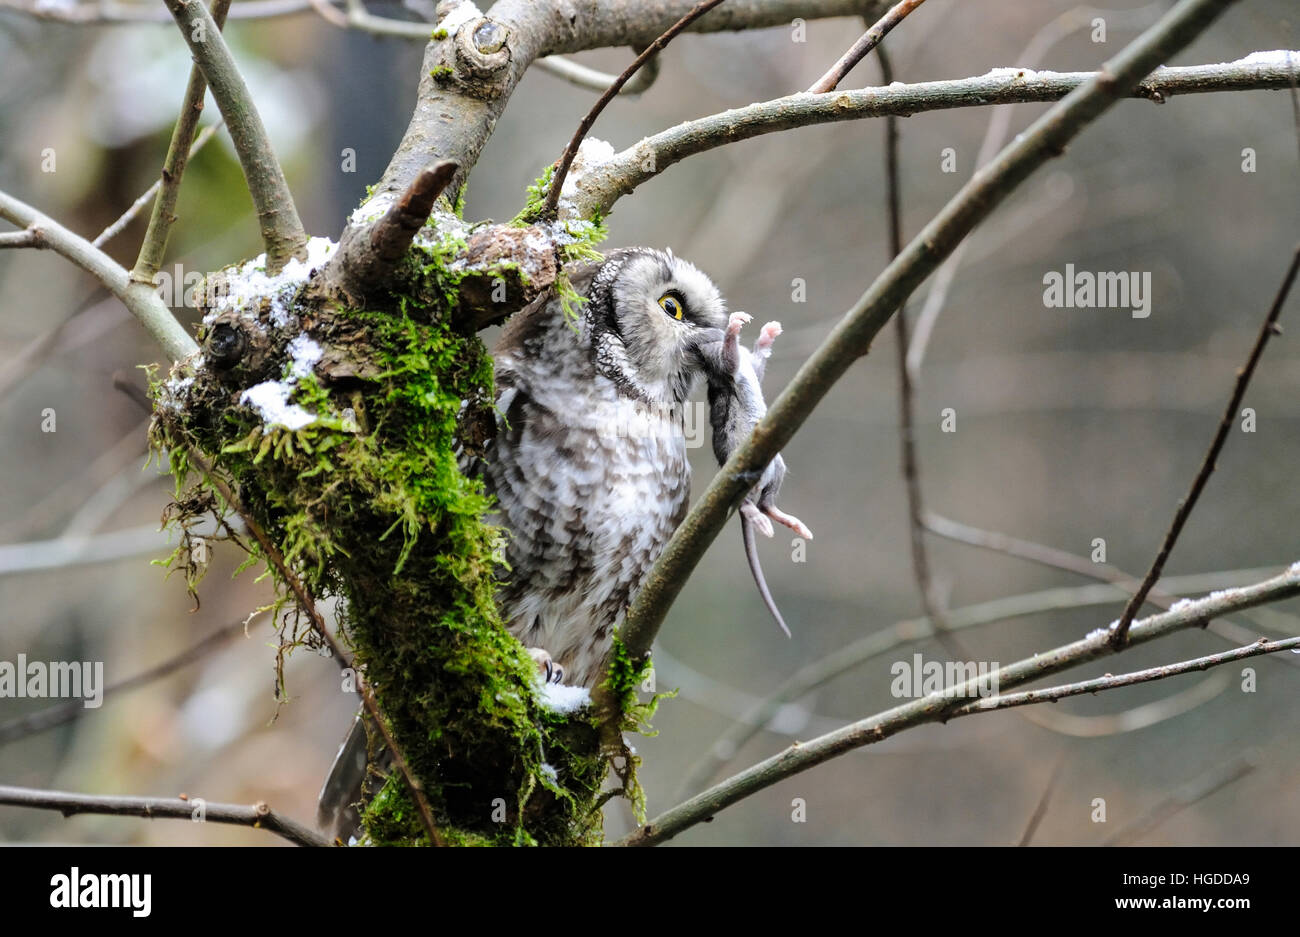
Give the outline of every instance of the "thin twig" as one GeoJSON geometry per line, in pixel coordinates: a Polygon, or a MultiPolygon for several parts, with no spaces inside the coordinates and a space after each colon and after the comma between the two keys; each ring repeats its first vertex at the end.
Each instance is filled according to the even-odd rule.
{"type": "MultiPolygon", "coordinates": [[[[900,705],[806,742],[798,742],[663,813],[619,841],[619,845],[654,845],[671,838],[690,827],[714,817],[720,810],[776,783],[857,748],[877,743],[921,724],[947,721],[965,701],[976,697],[990,685],[1005,690],[1111,655],[1108,629],[1100,627],[1078,641],[1040,653],[900,705]]],[[[1135,622],[1130,633],[1130,645],[1138,645],[1198,626],[1215,617],[1300,595],[1300,562],[1280,575],[1252,586],[1226,590],[1135,622]]],[[[1300,637],[1287,642],[1264,642],[1243,650],[1266,647],[1271,651],[1300,645],[1300,637]]]]}
{"type": "MultiPolygon", "coordinates": [[[[223,646],[236,635],[242,633],[248,623],[248,619],[239,619],[224,626],[171,658],[130,677],[105,687],[103,693],[105,699],[163,678],[201,659],[211,652],[223,646]]],[[[88,712],[82,700],[70,700],[0,724],[0,746],[40,733],[75,720],[88,712]]]]}
{"type": "MultiPolygon", "coordinates": [[[[906,491],[913,572],[923,612],[934,625],[936,635],[947,653],[955,659],[969,658],[959,640],[950,634],[941,605],[936,599],[922,525],[924,511],[915,438],[913,385],[906,366],[906,351],[910,342],[905,302],[894,315],[899,383],[899,433],[901,468],[906,491]]],[[[903,250],[901,195],[899,172],[899,117],[890,114],[885,121],[885,171],[890,260],[896,258],[903,250]]],[[[885,49],[881,48],[878,57],[883,83],[888,86],[893,80],[892,65],[885,49]]],[[[895,13],[902,3],[889,12],[895,13]]]]}
{"type": "Polygon", "coordinates": [[[1050,798],[1059,780],[1062,768],[1066,759],[1066,754],[1063,750],[1058,756],[1034,811],[1029,820],[1018,843],[1019,847],[1026,847],[1030,845],[1046,813],[1050,798]]]}
{"type": "Polygon", "coordinates": [[[634,661],[644,660],[672,603],[731,512],[748,489],[748,481],[784,447],[830,389],[867,348],[891,315],[971,230],[981,222],[1039,167],[1064,151],[1067,144],[1140,81],[1156,64],[1188,44],[1235,0],[1182,0],[1169,14],[1106,64],[1101,72],[1059,102],[1014,141],[976,178],[966,184],[882,273],[803,366],[742,445],[738,447],[677,530],[643,582],[619,632],[623,646],[634,661]]]}
{"type": "Polygon", "coordinates": [[[258,218],[265,250],[268,275],[276,275],[291,257],[305,258],[307,237],[279,162],[276,158],[263,123],[241,74],[212,16],[200,0],[165,0],[167,5],[208,84],[229,129],[258,218]]]}
{"type": "MultiPolygon", "coordinates": [[[[92,242],[94,246],[100,247],[122,232],[154,198],[163,184],[161,176],[115,221],[103,230],[92,242]]],[[[189,158],[193,158],[212,138],[224,121],[219,121],[204,128],[194,140],[188,154],[189,158]]]]}
{"type": "MultiPolygon", "coordinates": [[[[11,10],[42,20],[87,25],[107,23],[164,23],[170,21],[170,16],[162,9],[151,4],[135,2],[120,3],[115,0],[96,0],[92,2],[65,4],[42,3],[37,0],[26,3],[15,0],[0,0],[0,9],[11,10]]],[[[310,10],[310,0],[241,0],[234,8],[231,14],[232,19],[265,19],[299,14],[310,10]]]]}
{"type": "Polygon", "coordinates": [[[560,158],[551,177],[547,198],[544,204],[543,217],[551,218],[555,216],[564,181],[581,143],[599,115],[634,75],[650,60],[663,50],[670,41],[694,21],[725,0],[702,0],[698,4],[647,46],[604,92],[584,117],[560,158]]]}
{"type": "Polygon", "coordinates": [[[180,819],[225,824],[246,826],[270,831],[299,846],[328,847],[332,843],[312,829],[282,814],[276,813],[264,801],[249,805],[206,802],[194,797],[168,798],[92,795],[0,785],[0,804],[38,809],[55,810],[67,817],[79,814],[92,814],[142,817],[148,819],[180,819]]]}
{"type": "Polygon", "coordinates": [[[1258,768],[1258,756],[1252,752],[1231,760],[1208,771],[1184,785],[1144,814],[1119,830],[1105,841],[1106,846],[1130,845],[1140,840],[1183,810],[1245,777],[1258,768]]]}
{"type": "Polygon", "coordinates": [[[1166,561],[1211,474],[1231,428],[1235,422],[1238,409],[1267,342],[1271,336],[1280,332],[1277,321],[1300,268],[1300,245],[1295,251],[1281,285],[1260,329],[1245,366],[1239,370],[1232,395],[1215,435],[1186,497],[1181,501],[1159,551],[1139,588],[1129,601],[1112,633],[1112,644],[1116,651],[1124,647],[1131,624],[1150,590],[1158,579],[1166,561]]]}
{"type": "Polygon", "coordinates": [[[131,281],[126,271],[101,250],[33,207],[6,193],[0,191],[0,217],[22,227],[36,227],[40,229],[42,239],[49,247],[89,273],[121,300],[128,309],[145,327],[173,360],[178,360],[198,350],[197,344],[162,301],[153,287],[131,281]]]}
{"type": "Polygon", "coordinates": [[[1117,675],[1107,674],[1098,678],[1036,690],[1010,694],[1001,694],[973,701],[955,709],[950,714],[950,718],[1047,702],[1051,702],[1079,695],[1092,694],[1105,690],[1161,680],[1195,671],[1199,671],[1253,657],[1300,647],[1300,637],[1278,640],[1261,639],[1254,644],[1180,662],[1117,675]]]}
{"type": "MultiPolygon", "coordinates": [[[[921,4],[925,0],[901,0],[890,9],[856,41],[852,47],[816,82],[808,89],[809,93],[824,93],[834,90],[848,73],[883,40],[888,33],[921,4]]],[[[891,79],[886,79],[884,83],[889,84],[891,79]]]]}
{"type": "MultiPolygon", "coordinates": [[[[146,232],[131,275],[137,281],[153,284],[163,260],[171,227],[176,220],[175,211],[182,179],[192,148],[207,89],[207,83],[201,68],[197,62],[192,65],[179,116],[175,124],[158,183],[160,187],[151,214],[146,232]]],[[[232,0],[212,0],[211,15],[218,31],[223,29],[232,0]]]]}
{"type": "Polygon", "coordinates": [[[0,233],[0,249],[43,248],[50,246],[43,241],[39,227],[32,226],[20,231],[0,233]]]}

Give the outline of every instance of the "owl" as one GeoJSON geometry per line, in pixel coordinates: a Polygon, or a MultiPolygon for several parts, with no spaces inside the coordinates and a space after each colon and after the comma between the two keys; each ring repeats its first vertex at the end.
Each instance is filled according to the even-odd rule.
{"type": "MultiPolygon", "coordinates": [[[[498,571],[498,607],[510,631],[531,651],[544,680],[592,688],[604,677],[600,668],[613,633],[647,573],[686,514],[691,483],[683,420],[688,399],[699,380],[713,372],[728,320],[724,299],[708,275],[668,251],[632,247],[610,252],[602,262],[569,270],[570,283],[585,302],[569,310],[553,289],[507,321],[493,354],[497,395],[495,431],[473,459],[463,459],[463,470],[482,477],[496,504],[494,521],[506,531],[505,563],[498,571]]],[[[321,794],[318,822],[345,838],[356,826],[355,806],[366,770],[366,736],[359,719],[340,751],[321,794]]]]}

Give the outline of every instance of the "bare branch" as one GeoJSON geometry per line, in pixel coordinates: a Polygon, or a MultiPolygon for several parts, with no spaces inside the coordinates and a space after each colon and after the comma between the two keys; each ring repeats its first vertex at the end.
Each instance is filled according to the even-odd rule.
{"type": "Polygon", "coordinates": [[[191,820],[202,817],[203,822],[248,826],[269,831],[300,846],[326,847],[332,844],[317,832],[286,816],[275,812],[264,802],[247,805],[202,802],[197,798],[163,798],[128,796],[101,796],[0,785],[0,804],[38,809],[55,810],[67,817],[79,814],[93,814],[191,820]]]}
{"type": "Polygon", "coordinates": [[[241,74],[212,16],[200,0],[166,0],[167,5],[208,84],[228,127],[258,216],[262,239],[266,249],[268,274],[275,275],[291,257],[305,258],[307,237],[279,162],[272,149],[264,126],[241,74]]]}
{"type": "MultiPolygon", "coordinates": [[[[536,61],[536,67],[579,87],[603,92],[620,77],[597,70],[558,55],[542,57],[536,61]]],[[[648,90],[656,81],[660,72],[660,60],[656,57],[651,59],[629,80],[618,89],[618,96],[634,97],[648,90]]]]}
{"type": "MultiPolygon", "coordinates": [[[[197,62],[192,66],[179,116],[174,127],[159,181],[159,195],[153,207],[145,236],[131,275],[132,279],[150,284],[161,267],[171,227],[176,220],[174,212],[179,195],[180,185],[192,148],[207,89],[207,83],[197,62]]],[[[218,30],[224,27],[231,0],[212,0],[211,16],[218,30]]]]}
{"type": "Polygon", "coordinates": [[[784,447],[837,380],[863,354],[890,316],[971,230],[1041,165],[1063,152],[1067,143],[1150,73],[1155,64],[1187,45],[1235,0],[1182,0],[1170,13],[1106,64],[1103,69],[1047,112],[961,190],[882,273],[803,366],[744,443],[738,447],[672,537],[643,582],[620,631],[622,643],[633,660],[644,660],[670,607],[697,563],[749,486],[749,481],[784,447]]]}
{"type": "Polygon", "coordinates": [[[21,231],[13,232],[7,232],[0,234],[0,249],[14,249],[29,248],[42,249],[50,246],[44,242],[39,227],[29,227],[21,231]]]}
{"type": "Polygon", "coordinates": [[[1240,404],[1269,338],[1280,331],[1277,321],[1300,268],[1300,247],[1296,247],[1281,285],[1262,325],[1244,367],[1239,370],[1232,394],[1215,435],[1187,495],[1180,503],[1159,551],[1139,588],[1129,601],[1113,631],[1112,642],[1117,650],[1125,645],[1131,623],[1160,574],[1167,559],[1211,474],[1231,428],[1235,422],[1240,404]]]}
{"type": "MultiPolygon", "coordinates": [[[[891,8],[855,42],[853,46],[816,82],[808,89],[808,93],[824,93],[834,90],[853,68],[882,41],[887,34],[914,10],[925,0],[901,0],[891,8]]],[[[889,84],[889,78],[884,83],[889,84]]]]}
{"type": "MultiPolygon", "coordinates": [[[[113,23],[166,23],[172,20],[166,11],[150,3],[122,3],[115,0],[97,0],[93,2],[70,4],[54,4],[31,0],[0,0],[0,9],[23,13],[34,18],[57,22],[89,25],[113,23]]],[[[310,0],[242,0],[234,4],[230,15],[232,19],[264,19],[299,14],[311,10],[310,0]]]]}
{"type": "Polygon", "coordinates": [[[555,216],[564,181],[581,143],[599,115],[634,75],[649,61],[659,54],[674,37],[683,31],[693,22],[715,7],[719,6],[724,0],[701,0],[694,7],[649,44],[603,93],[584,117],[563,152],[551,177],[547,196],[542,213],[544,218],[551,218],[555,216]]]}
{"type": "Polygon", "coordinates": [[[1030,845],[1047,810],[1048,803],[1060,777],[1061,770],[1065,762],[1065,752],[1058,755],[1046,785],[1017,845],[1024,847],[1030,845]]]}
{"type": "MultiPolygon", "coordinates": [[[[644,139],[586,174],[587,189],[575,201],[576,210],[584,217],[597,211],[608,212],[617,200],[686,157],[760,135],[823,123],[879,117],[891,114],[906,116],[937,110],[1029,102],[1058,101],[1097,78],[1101,73],[1067,73],[1005,68],[977,77],[888,87],[847,90],[821,95],[800,93],[688,121],[644,139]]],[[[1285,90],[1291,83],[1284,56],[1294,53],[1278,52],[1228,63],[1155,69],[1144,81],[1126,87],[1125,96],[1163,102],[1175,95],[1250,90],[1285,90]]]]}
{"type": "Polygon", "coordinates": [[[40,238],[51,248],[91,274],[123,302],[131,313],[139,320],[173,360],[178,360],[196,351],[198,346],[162,301],[153,287],[130,281],[126,270],[93,245],[34,208],[5,193],[0,192],[0,216],[19,226],[40,228],[40,238]]]}
{"type": "MultiPolygon", "coordinates": [[[[714,816],[718,811],[773,784],[857,748],[872,744],[919,725],[948,720],[965,701],[977,697],[983,687],[993,685],[1006,690],[1112,654],[1108,628],[1098,628],[1076,642],[1037,654],[991,672],[861,720],[807,742],[795,744],[660,815],[620,841],[618,845],[654,845],[714,816]]],[[[1300,561],[1278,576],[1252,586],[1226,590],[1135,622],[1130,631],[1130,645],[1138,645],[1196,626],[1221,615],[1300,595],[1300,561]]],[[[1282,642],[1266,642],[1248,647],[1275,650],[1300,644],[1300,638],[1282,642]]]]}

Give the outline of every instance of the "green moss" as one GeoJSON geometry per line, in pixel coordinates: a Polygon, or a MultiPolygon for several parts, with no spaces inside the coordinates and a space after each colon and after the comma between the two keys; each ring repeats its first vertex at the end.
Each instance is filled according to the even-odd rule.
{"type": "Polygon", "coordinates": [[[436,41],[441,41],[448,38],[448,31],[444,28],[439,28],[432,31],[431,36],[431,40],[436,41]]]}
{"type": "Polygon", "coordinates": [[[454,76],[454,70],[451,66],[441,65],[430,70],[430,77],[439,82],[450,81],[454,76]]]}
{"type": "MultiPolygon", "coordinates": [[[[492,505],[479,480],[462,475],[455,452],[467,423],[492,414],[492,361],[477,336],[455,326],[461,272],[448,263],[465,245],[454,235],[431,242],[421,240],[399,272],[403,290],[365,309],[342,308],[327,297],[299,297],[297,310],[319,343],[354,363],[346,379],[297,378],[290,400],[316,416],[300,430],[263,426],[255,410],[230,404],[241,388],[271,377],[287,378],[285,364],[264,375],[196,373],[182,412],[156,424],[155,444],[168,449],[179,485],[191,470],[188,446],[206,455],[239,491],[240,500],[313,595],[340,597],[340,628],[430,801],[440,831],[449,842],[468,844],[574,844],[600,841],[599,789],[606,770],[589,716],[561,716],[542,707],[534,693],[535,666],[520,643],[503,626],[494,603],[496,564],[504,533],[484,520],[492,505]]],[[[380,781],[363,817],[369,842],[417,845],[428,841],[404,787],[392,776],[380,781]]],[[[172,519],[182,527],[204,514],[227,512],[205,478],[179,490],[172,519]]],[[[244,540],[255,564],[265,560],[256,542],[244,540]]],[[[281,645],[290,647],[305,640],[295,627],[281,645]]],[[[273,332],[281,353],[292,335],[273,332]]],[[[288,586],[272,571],[283,597],[288,586]]]]}

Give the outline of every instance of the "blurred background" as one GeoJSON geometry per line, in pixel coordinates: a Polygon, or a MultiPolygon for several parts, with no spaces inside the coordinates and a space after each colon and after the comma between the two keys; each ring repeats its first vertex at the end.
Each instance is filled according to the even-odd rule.
{"type": "MultiPolygon", "coordinates": [[[[942,515],[1089,557],[1101,538],[1110,564],[1144,573],[1196,469],[1297,239],[1300,174],[1289,94],[1261,91],[1121,103],[1022,188],[974,236],[946,296],[918,371],[916,435],[926,507],[942,515]],[[1074,268],[1151,273],[1151,311],[1044,308],[1043,275],[1074,268]]],[[[111,380],[159,357],[143,330],[84,274],[50,252],[0,251],[0,545],[0,660],[102,660],[108,685],[139,675],[225,628],[226,638],[171,675],[116,692],[74,721],[31,735],[3,726],[48,706],[48,700],[0,699],[0,783],[88,792],[258,800],[310,822],[318,788],[356,706],[331,662],[304,651],[287,662],[287,703],[274,699],[275,636],[266,618],[237,624],[271,596],[229,544],[216,547],[196,610],[181,580],[150,564],[172,549],[157,528],[171,482],[145,461],[145,417],[111,380]]],[[[1300,655],[1253,659],[1254,692],[1244,692],[1240,666],[1052,706],[1050,726],[1009,711],[911,731],[775,785],[678,838],[684,844],[1015,844],[1057,772],[1035,843],[1288,844],[1300,843],[1300,740],[1295,731],[1300,655]],[[1195,802],[1156,825],[1146,822],[1184,788],[1195,802]]],[[[652,814],[671,806],[714,771],[731,773],[790,744],[893,705],[891,664],[944,657],[934,641],[900,645],[821,686],[732,754],[716,739],[798,668],[919,612],[901,475],[895,334],[890,326],[792,441],[782,504],[816,532],[802,556],[784,535],[760,545],[768,579],[794,634],[786,640],[764,610],[743,559],[737,522],[720,537],[674,607],[659,639],[657,689],[682,688],[655,718],[657,737],[636,739],[652,814]]],[[[867,120],[769,135],[690,158],[616,205],[608,245],[666,245],[708,271],[736,308],[785,324],[765,384],[772,398],[887,261],[882,120],[867,120]]],[[[171,23],[81,26],[42,21],[0,7],[0,186],[90,237],[119,216],[157,177],[188,72],[190,56],[171,23]]],[[[334,238],[397,144],[414,100],[421,44],[344,32],[308,12],[268,21],[232,21],[226,31],[286,169],[308,232],[334,238]]],[[[1246,570],[1193,591],[1258,580],[1299,558],[1295,467],[1300,456],[1300,349],[1293,338],[1294,296],[1245,400],[1256,413],[1255,432],[1235,431],[1166,569],[1171,576],[1246,570]]],[[[899,81],[970,77],[1004,65],[1092,70],[1172,4],[1113,1],[1098,11],[1061,0],[928,0],[886,42],[899,81]],[[1106,43],[1093,42],[1093,17],[1106,19],[1106,43]]],[[[807,88],[864,29],[859,19],[809,21],[804,43],[789,28],[680,38],[665,53],[658,82],[642,97],[616,99],[592,131],[618,148],[680,121],[807,88]]],[[[510,219],[596,96],[533,68],[513,98],[470,180],[465,217],[510,219]]],[[[190,163],[164,270],[213,270],[260,252],[255,217],[224,132],[190,163]]],[[[969,177],[996,112],[1007,140],[1045,110],[1045,104],[921,114],[901,122],[905,234],[911,236],[969,177]]],[[[280,845],[250,829],[0,808],[0,841],[280,845]]],[[[948,609],[1089,581],[1029,562],[928,537],[937,590],[948,609]]],[[[1007,663],[1077,638],[1119,616],[1122,597],[1112,602],[999,620],[961,634],[977,659],[1007,663]]],[[[1172,64],[1211,63],[1300,45],[1300,14],[1288,0],[1240,3],[1172,64]]],[[[1070,673],[1070,680],[1208,654],[1230,645],[1196,630],[1070,673]]],[[[1257,633],[1300,633],[1294,601],[1237,623],[1257,633]]],[[[130,267],[148,211],[106,248],[130,267]]],[[[580,62],[616,72],[631,58],[627,49],[578,55],[580,62]]],[[[697,494],[716,469],[708,447],[693,450],[697,494]]],[[[873,58],[849,75],[845,88],[880,82],[873,58]]],[[[619,803],[606,816],[610,836],[632,823],[619,803]]],[[[915,319],[934,280],[909,305],[915,319]]]]}

